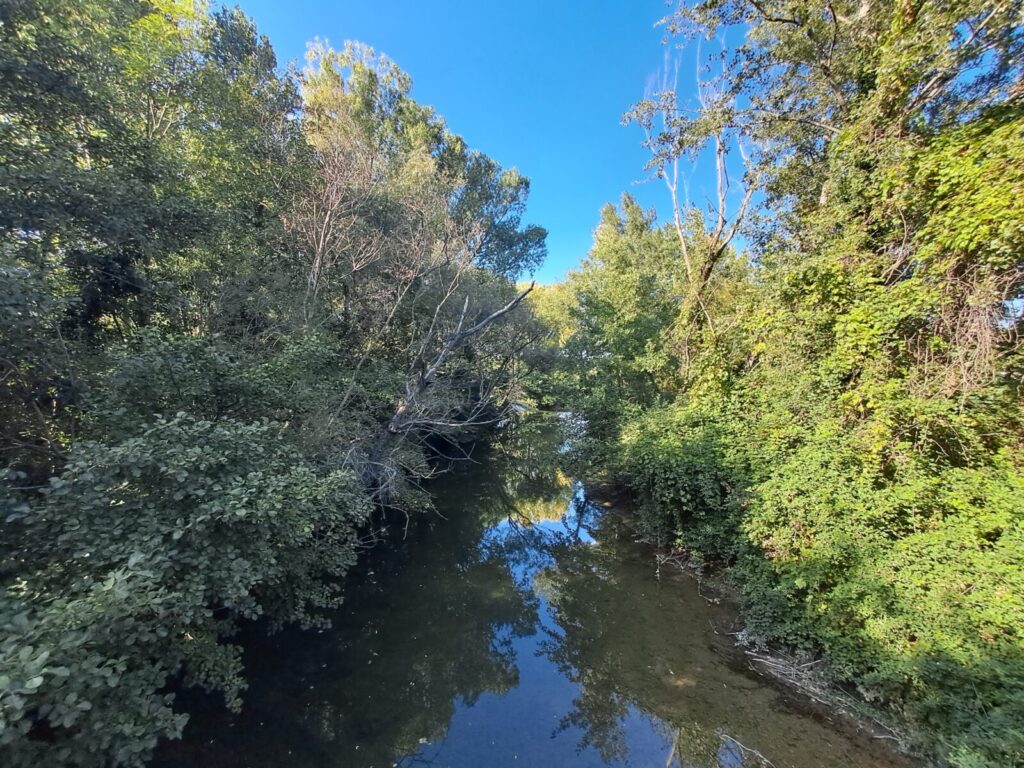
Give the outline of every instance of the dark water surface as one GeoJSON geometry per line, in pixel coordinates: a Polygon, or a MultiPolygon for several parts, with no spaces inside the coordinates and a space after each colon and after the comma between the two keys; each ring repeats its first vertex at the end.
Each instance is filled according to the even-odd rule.
{"type": "Polygon", "coordinates": [[[694,580],[682,575],[657,577],[650,551],[632,542],[618,515],[586,501],[579,487],[557,469],[560,440],[555,420],[523,422],[479,463],[434,486],[440,515],[421,516],[398,546],[369,551],[330,630],[247,637],[245,661],[250,686],[242,713],[232,716],[214,701],[194,701],[183,741],[164,744],[153,764],[155,768],[378,768],[432,766],[456,768],[638,766],[693,768],[822,768],[836,766],[887,768],[898,764],[869,741],[844,736],[800,703],[740,666],[722,633],[723,612],[699,597],[694,580]]]}

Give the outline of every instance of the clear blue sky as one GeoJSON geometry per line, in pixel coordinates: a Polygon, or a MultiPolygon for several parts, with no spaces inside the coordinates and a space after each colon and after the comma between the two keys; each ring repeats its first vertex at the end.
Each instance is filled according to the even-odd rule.
{"type": "Polygon", "coordinates": [[[549,229],[549,257],[536,275],[541,282],[554,282],[579,263],[588,251],[601,206],[630,190],[644,206],[668,212],[667,193],[659,182],[640,183],[648,157],[640,128],[621,126],[621,117],[661,69],[664,54],[663,31],[654,24],[669,11],[663,0],[241,0],[240,6],[272,41],[280,62],[302,61],[307,41],[320,37],[339,47],[345,40],[358,40],[389,56],[412,77],[414,98],[435,108],[452,130],[503,165],[516,167],[532,180],[528,220],[549,229]]]}

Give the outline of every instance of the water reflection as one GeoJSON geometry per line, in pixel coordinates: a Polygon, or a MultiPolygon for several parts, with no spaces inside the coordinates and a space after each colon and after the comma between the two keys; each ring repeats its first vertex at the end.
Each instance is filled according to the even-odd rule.
{"type": "Polygon", "coordinates": [[[251,684],[242,714],[230,717],[214,702],[195,700],[184,742],[164,744],[154,765],[357,768],[380,766],[598,766],[615,765],[738,768],[765,765],[761,752],[780,768],[887,765],[816,721],[781,707],[778,695],[759,681],[733,670],[709,643],[708,608],[685,578],[658,582],[647,554],[632,543],[616,517],[587,502],[581,490],[558,467],[563,438],[556,419],[523,420],[479,465],[451,477],[435,488],[440,515],[421,519],[402,546],[370,552],[329,632],[289,631],[267,640],[257,633],[246,640],[246,663],[251,684]]]}

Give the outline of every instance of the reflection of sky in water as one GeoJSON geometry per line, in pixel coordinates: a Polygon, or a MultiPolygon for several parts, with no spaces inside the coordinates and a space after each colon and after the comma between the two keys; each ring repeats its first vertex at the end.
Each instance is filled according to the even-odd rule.
{"type": "MultiPolygon", "coordinates": [[[[583,733],[578,727],[564,725],[564,719],[581,693],[579,686],[562,675],[545,655],[542,646],[545,639],[560,632],[558,616],[546,598],[533,590],[533,578],[546,569],[556,567],[555,551],[596,544],[591,528],[603,510],[587,500],[581,483],[575,483],[564,513],[559,519],[530,522],[518,520],[512,515],[486,530],[479,545],[483,554],[499,550],[505,555],[510,575],[520,589],[532,592],[539,601],[538,632],[517,638],[506,630],[499,630],[494,644],[512,646],[519,675],[519,685],[505,694],[484,694],[471,705],[459,701],[444,737],[395,763],[403,768],[421,765],[444,766],[570,766],[581,768],[605,766],[679,766],[677,758],[666,763],[674,742],[670,728],[630,705],[619,723],[629,753],[625,760],[605,761],[596,748],[581,745],[583,733]]],[[[724,747],[722,768],[742,767],[742,754],[738,763],[724,747]]]]}
{"type": "Polygon", "coordinates": [[[722,738],[722,744],[717,753],[717,758],[722,768],[742,768],[744,765],[744,757],[742,747],[734,740],[727,736],[722,738]]]}

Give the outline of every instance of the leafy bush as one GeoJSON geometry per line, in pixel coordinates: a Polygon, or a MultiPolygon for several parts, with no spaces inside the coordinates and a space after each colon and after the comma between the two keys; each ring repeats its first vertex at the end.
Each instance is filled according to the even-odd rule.
{"type": "Polygon", "coordinates": [[[640,495],[641,504],[639,521],[649,539],[665,545],[688,548],[708,558],[731,562],[738,553],[738,531],[742,510],[742,478],[730,461],[727,441],[712,417],[684,409],[668,407],[650,411],[641,418],[627,423],[623,433],[620,472],[640,495]]]}
{"type": "Polygon", "coordinates": [[[1024,652],[1019,635],[1024,622],[1024,474],[1005,452],[976,467],[907,468],[894,480],[871,471],[847,438],[835,437],[802,447],[755,490],[744,528],[757,554],[740,565],[746,592],[746,613],[756,631],[768,638],[824,651],[835,674],[858,685],[864,694],[938,733],[946,752],[965,765],[997,765],[1009,755],[1024,755],[1020,716],[1024,682],[1024,652]]]}
{"type": "Polygon", "coordinates": [[[323,623],[322,610],[339,604],[339,579],[356,559],[358,529],[369,513],[369,503],[350,475],[340,471],[321,473],[301,458],[272,423],[210,422],[179,414],[115,445],[83,442],[75,447],[61,475],[52,478],[28,503],[10,504],[9,522],[22,529],[19,577],[8,587],[2,608],[4,636],[0,649],[2,730],[0,740],[16,766],[38,765],[57,744],[60,758],[75,765],[140,764],[159,736],[179,735],[185,719],[173,712],[164,686],[180,672],[188,681],[223,692],[229,704],[237,706],[243,684],[237,648],[217,642],[233,634],[241,618],[323,623]]]}

